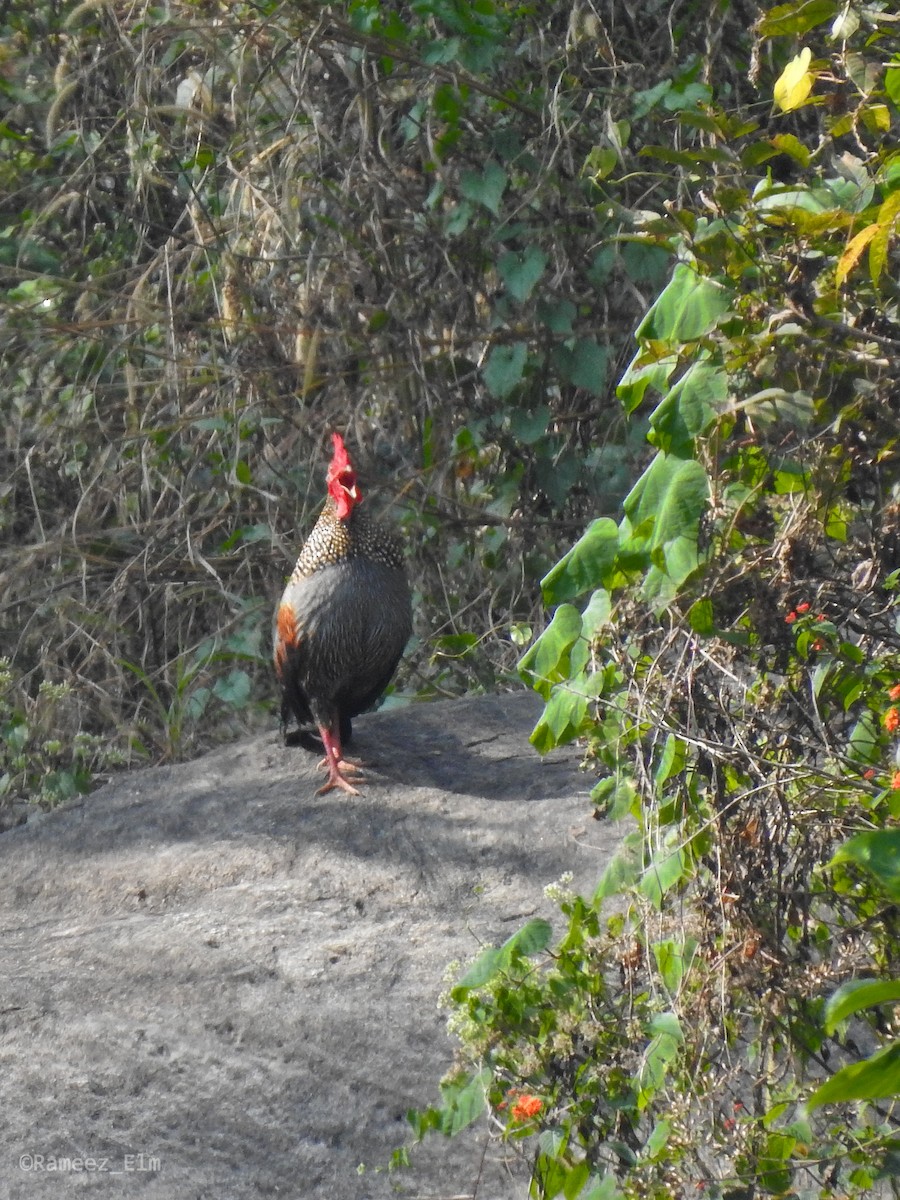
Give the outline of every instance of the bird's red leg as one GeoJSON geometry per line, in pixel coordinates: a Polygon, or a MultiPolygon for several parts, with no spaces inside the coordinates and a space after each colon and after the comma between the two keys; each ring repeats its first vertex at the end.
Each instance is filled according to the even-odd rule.
{"type": "Polygon", "coordinates": [[[358,764],[348,762],[343,759],[339,733],[324,726],[320,726],[320,733],[326,753],[324,761],[319,766],[325,766],[328,771],[328,781],[317,791],[317,795],[324,794],[334,789],[339,788],[353,795],[360,795],[358,791],[346,778],[344,772],[361,770],[358,764]]]}

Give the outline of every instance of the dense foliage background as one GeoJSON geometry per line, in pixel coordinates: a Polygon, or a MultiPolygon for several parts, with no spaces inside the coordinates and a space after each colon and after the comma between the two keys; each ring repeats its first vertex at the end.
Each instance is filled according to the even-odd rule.
{"type": "Polygon", "coordinates": [[[0,5],[0,159],[3,439],[0,778],[5,797],[60,799],[120,762],[184,755],[272,718],[267,648],[270,605],[321,497],[326,432],[343,428],[374,494],[406,529],[417,596],[417,642],[393,699],[501,686],[519,671],[547,700],[536,749],[584,738],[598,815],[633,818],[635,831],[591,898],[552,888],[568,927],[560,942],[538,921],[474,962],[447,995],[461,1055],[437,1106],[412,1116],[417,1133],[454,1132],[485,1112],[498,1135],[534,1158],[534,1197],[845,1196],[894,1191],[899,1050],[895,1039],[900,719],[897,216],[900,211],[900,24],[890,4],[811,0],[764,10],[733,2],[512,4],[501,0],[132,6],[91,0],[76,7],[0,5]]]}
{"type": "MultiPolygon", "coordinates": [[[[328,430],[344,430],[376,502],[390,502],[409,535],[421,638],[399,687],[409,695],[449,694],[503,683],[541,613],[536,582],[594,512],[614,510],[643,452],[613,396],[614,359],[667,270],[665,255],[649,245],[616,243],[629,214],[614,204],[598,226],[596,173],[585,109],[615,66],[598,57],[594,18],[561,5],[532,12],[492,5],[424,5],[391,15],[376,5],[186,3],[140,9],[105,2],[63,7],[45,3],[3,7],[0,84],[6,103],[0,127],[3,429],[1,650],[11,661],[12,768],[8,792],[52,797],[81,786],[106,760],[188,755],[270,713],[269,610],[323,495],[328,430]],[[41,683],[68,689],[38,696],[41,683]]],[[[645,66],[630,68],[632,89],[651,79],[645,66]]],[[[669,54],[669,36],[657,28],[658,55],[669,54]]]]}

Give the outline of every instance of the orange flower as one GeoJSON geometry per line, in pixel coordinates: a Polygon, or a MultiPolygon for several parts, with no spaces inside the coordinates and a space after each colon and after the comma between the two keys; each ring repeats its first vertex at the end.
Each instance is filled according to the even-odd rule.
{"type": "Polygon", "coordinates": [[[810,604],[807,602],[802,602],[796,606],[796,612],[799,614],[803,614],[807,612],[810,608],[810,604]]]}
{"type": "Polygon", "coordinates": [[[900,790],[900,770],[896,770],[893,775],[891,782],[891,790],[900,790]]]}
{"type": "Polygon", "coordinates": [[[523,1094],[516,1101],[511,1110],[512,1117],[516,1120],[525,1120],[530,1119],[538,1115],[543,1106],[542,1100],[534,1095],[523,1094]]]}
{"type": "Polygon", "coordinates": [[[867,780],[871,780],[875,775],[876,773],[874,768],[871,767],[863,772],[863,778],[867,780]]]}
{"type": "Polygon", "coordinates": [[[825,643],[820,639],[816,639],[812,644],[812,649],[816,651],[820,651],[825,649],[825,643]]]}
{"type": "Polygon", "coordinates": [[[900,682],[890,688],[888,694],[889,698],[893,701],[900,699],[900,682]]]}
{"type": "Polygon", "coordinates": [[[785,617],[785,623],[791,624],[795,622],[797,618],[797,613],[794,611],[790,611],[785,617]]]}
{"type": "Polygon", "coordinates": [[[891,707],[884,716],[883,725],[887,732],[892,733],[896,731],[900,725],[900,711],[895,707],[891,707]]]}

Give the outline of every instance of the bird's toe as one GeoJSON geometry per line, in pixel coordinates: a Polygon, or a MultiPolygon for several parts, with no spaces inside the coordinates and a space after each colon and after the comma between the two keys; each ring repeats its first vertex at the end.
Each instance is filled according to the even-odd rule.
{"type": "Polygon", "coordinates": [[[329,778],[321,788],[317,789],[316,796],[324,795],[336,789],[345,791],[346,793],[357,796],[361,794],[338,770],[330,774],[329,778]]]}

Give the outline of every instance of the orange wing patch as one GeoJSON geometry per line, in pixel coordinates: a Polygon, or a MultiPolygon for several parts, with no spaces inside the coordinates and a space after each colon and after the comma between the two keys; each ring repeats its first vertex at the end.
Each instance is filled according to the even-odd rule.
{"type": "Polygon", "coordinates": [[[282,603],[279,607],[276,620],[276,636],[274,654],[274,661],[276,672],[281,675],[289,647],[297,647],[300,637],[295,614],[293,609],[290,605],[282,603]]]}

